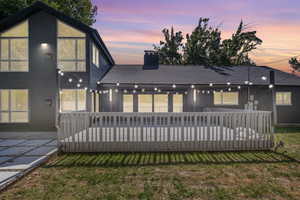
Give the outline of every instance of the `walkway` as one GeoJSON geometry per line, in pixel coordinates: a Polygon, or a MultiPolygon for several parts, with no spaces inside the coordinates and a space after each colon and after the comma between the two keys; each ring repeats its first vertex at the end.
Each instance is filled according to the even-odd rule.
{"type": "Polygon", "coordinates": [[[47,135],[41,135],[34,133],[30,134],[20,133],[0,133],[0,190],[24,175],[47,160],[49,156],[57,151],[57,143],[52,134],[47,135]]]}

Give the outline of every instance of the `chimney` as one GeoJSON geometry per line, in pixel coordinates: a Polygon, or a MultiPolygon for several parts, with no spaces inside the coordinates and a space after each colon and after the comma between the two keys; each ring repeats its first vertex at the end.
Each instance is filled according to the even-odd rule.
{"type": "Polygon", "coordinates": [[[144,60],[144,64],[143,69],[145,70],[149,70],[158,69],[159,67],[159,57],[158,52],[151,50],[147,50],[145,51],[144,60]]]}

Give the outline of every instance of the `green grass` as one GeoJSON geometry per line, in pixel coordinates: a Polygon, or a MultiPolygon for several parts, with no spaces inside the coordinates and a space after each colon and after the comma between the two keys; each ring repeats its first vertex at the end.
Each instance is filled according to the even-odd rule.
{"type": "Polygon", "coordinates": [[[276,141],[284,141],[285,147],[276,152],[269,151],[261,152],[237,152],[215,153],[163,153],[103,154],[65,154],[54,157],[45,165],[36,170],[0,194],[0,199],[24,200],[29,199],[78,199],[82,200],[87,199],[115,200],[124,199],[139,199],[143,200],[162,199],[178,200],[185,199],[229,200],[236,199],[300,199],[300,164],[295,160],[300,160],[300,133],[286,133],[284,134],[276,134],[276,141]]]}

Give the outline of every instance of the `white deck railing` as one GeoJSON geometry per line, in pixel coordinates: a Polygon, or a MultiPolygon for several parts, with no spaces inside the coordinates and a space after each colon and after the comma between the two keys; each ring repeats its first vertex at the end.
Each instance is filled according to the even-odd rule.
{"type": "Polygon", "coordinates": [[[144,152],[167,151],[223,151],[246,150],[263,150],[272,148],[274,144],[273,139],[273,129],[271,117],[271,112],[261,111],[245,111],[241,112],[215,112],[171,113],[62,113],[60,116],[60,125],[58,135],[58,142],[60,149],[64,152],[144,152]]]}

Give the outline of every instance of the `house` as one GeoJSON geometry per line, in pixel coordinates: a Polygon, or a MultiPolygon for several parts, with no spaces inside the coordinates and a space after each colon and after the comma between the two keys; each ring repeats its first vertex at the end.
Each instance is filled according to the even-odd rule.
{"type": "Polygon", "coordinates": [[[0,131],[55,131],[59,112],[87,111],[92,112],[185,112],[259,110],[272,111],[275,124],[283,125],[295,125],[300,124],[300,77],[267,67],[261,66],[208,67],[202,66],[177,66],[159,65],[157,52],[145,51],[145,65],[116,65],[113,59],[97,31],[80,22],[69,17],[38,1],[33,5],[12,16],[0,21],[0,131]]]}
{"type": "Polygon", "coordinates": [[[85,88],[97,89],[97,83],[114,64],[113,59],[97,31],[82,23],[67,16],[40,2],[36,2],[35,4],[0,22],[0,116],[0,131],[49,131],[56,130],[56,121],[59,110],[63,111],[67,111],[91,110],[91,105],[87,102],[91,102],[91,94],[87,92],[85,88]],[[64,76],[59,76],[58,69],[64,72],[64,76]],[[58,95],[60,89],[61,95],[61,99],[58,95]],[[61,105],[56,101],[61,100],[61,105]]]}

